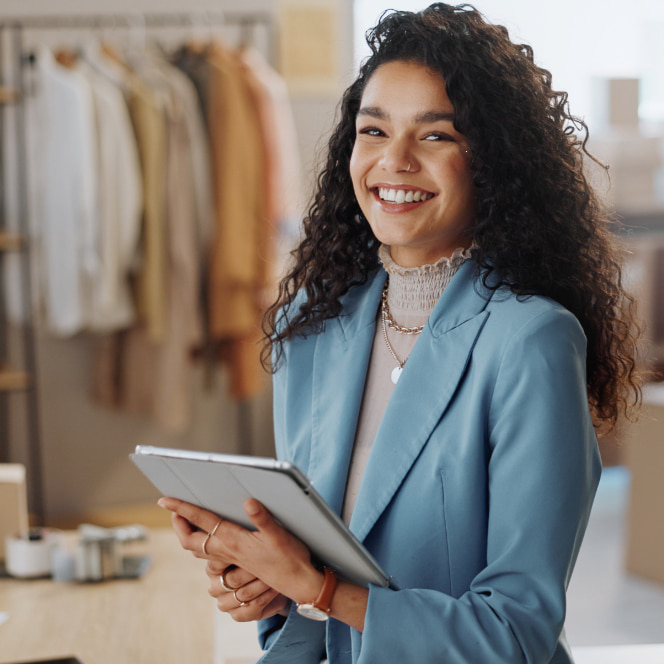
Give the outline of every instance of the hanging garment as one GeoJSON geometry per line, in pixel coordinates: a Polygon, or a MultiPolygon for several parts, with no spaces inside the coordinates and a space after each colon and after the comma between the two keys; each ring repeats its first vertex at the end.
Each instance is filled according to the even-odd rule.
{"type": "Polygon", "coordinates": [[[166,201],[165,169],[167,149],[167,127],[163,97],[138,76],[105,44],[103,49],[96,51],[94,65],[99,69],[120,78],[123,82],[130,117],[138,148],[143,196],[142,222],[138,254],[134,268],[133,289],[137,312],[136,324],[131,329],[116,335],[102,336],[98,339],[93,370],[93,397],[102,405],[126,409],[129,401],[134,411],[152,414],[152,401],[149,397],[152,389],[152,374],[142,366],[144,361],[151,367],[153,352],[139,353],[131,368],[130,378],[126,374],[129,338],[137,327],[153,346],[162,342],[167,330],[166,293],[166,257],[165,222],[166,201]],[[140,402],[135,394],[149,395],[140,402]],[[135,385],[144,376],[141,389],[135,385]],[[131,390],[131,398],[126,395],[131,390]]]}
{"type": "Polygon", "coordinates": [[[174,91],[182,105],[182,110],[188,138],[188,145],[191,161],[191,176],[193,183],[196,222],[200,260],[202,269],[207,270],[209,251],[214,231],[215,216],[212,187],[211,164],[211,156],[204,111],[200,104],[199,92],[194,81],[184,71],[178,76],[179,66],[169,66],[166,59],[162,64],[169,78],[174,91]]]}
{"type": "Polygon", "coordinates": [[[34,111],[27,116],[34,151],[28,165],[34,176],[28,180],[36,188],[28,193],[33,201],[33,230],[39,236],[38,279],[36,290],[40,298],[39,306],[47,331],[59,336],[70,336],[86,329],[89,319],[89,304],[94,283],[98,278],[100,267],[97,251],[99,230],[96,139],[94,121],[94,102],[91,87],[82,74],[59,64],[48,49],[40,48],[34,66],[36,96],[28,101],[34,111]]]}
{"type": "Polygon", "coordinates": [[[165,227],[166,201],[165,174],[167,151],[166,101],[158,91],[147,84],[132,72],[127,72],[127,82],[130,90],[128,105],[138,144],[141,164],[144,205],[140,255],[135,288],[135,295],[140,321],[145,325],[149,338],[156,343],[163,340],[166,330],[166,232],[165,227]]]}
{"type": "Polygon", "coordinates": [[[211,143],[213,188],[216,214],[216,226],[210,257],[209,298],[210,333],[231,373],[231,394],[238,399],[247,399],[257,394],[265,384],[259,358],[260,323],[262,311],[260,298],[265,285],[264,259],[257,249],[265,232],[265,204],[264,143],[257,112],[238,54],[216,43],[209,47],[207,56],[211,66],[207,123],[211,143]]]}
{"type": "Polygon", "coordinates": [[[275,222],[280,232],[292,235],[299,234],[305,203],[304,199],[302,167],[293,110],[285,81],[277,71],[271,67],[262,54],[254,48],[245,48],[241,54],[241,60],[246,69],[252,92],[257,104],[268,157],[270,205],[275,222]]]}
{"type": "Polygon", "coordinates": [[[200,288],[201,276],[200,243],[201,229],[209,224],[210,206],[203,198],[206,190],[196,186],[195,177],[209,180],[210,174],[201,157],[202,146],[197,143],[203,130],[193,86],[184,75],[161,58],[153,55],[147,83],[159,86],[169,99],[166,107],[167,145],[165,177],[166,191],[166,283],[167,305],[166,330],[163,340],[158,344],[149,346],[139,330],[132,330],[128,338],[127,355],[125,359],[126,397],[129,406],[138,398],[137,404],[151,399],[151,415],[164,428],[175,433],[184,431],[190,423],[194,349],[200,345],[202,336],[200,288]],[[138,356],[143,357],[143,365],[153,352],[153,368],[140,374],[134,368],[138,356]],[[147,387],[145,377],[151,377],[151,385],[140,394],[135,388],[147,387]]]}
{"type": "Polygon", "coordinates": [[[285,81],[267,62],[260,52],[253,48],[246,48],[241,53],[241,61],[256,108],[264,139],[265,165],[265,189],[266,229],[259,251],[266,261],[266,291],[263,295],[263,303],[267,308],[276,298],[277,284],[284,271],[286,261],[299,235],[304,209],[302,170],[293,113],[285,81]]]}
{"type": "Polygon", "coordinates": [[[205,117],[209,103],[208,92],[210,85],[210,79],[212,71],[212,65],[208,62],[206,54],[207,50],[207,44],[190,44],[181,45],[171,54],[170,59],[171,63],[179,69],[190,79],[194,86],[196,91],[199,106],[204,117],[205,117]]]}
{"type": "Polygon", "coordinates": [[[142,193],[140,165],[135,137],[124,96],[121,90],[86,62],[77,62],[76,69],[85,76],[93,92],[98,165],[98,227],[96,252],[99,269],[92,284],[88,329],[97,333],[126,328],[135,320],[135,311],[129,285],[129,276],[136,257],[140,232],[142,205],[142,193]]]}
{"type": "Polygon", "coordinates": [[[138,324],[113,341],[104,340],[99,375],[107,382],[99,388],[102,395],[115,385],[118,389],[115,400],[121,408],[148,416],[166,430],[175,433],[183,432],[189,425],[191,414],[192,351],[200,344],[202,331],[200,289],[201,276],[200,235],[209,220],[211,205],[205,199],[206,188],[196,185],[195,178],[209,179],[210,173],[206,167],[205,134],[193,86],[183,74],[155,54],[150,54],[138,67],[135,75],[160,99],[163,109],[165,146],[163,168],[163,219],[165,316],[163,334],[157,339],[151,336],[149,324],[138,324]],[[108,371],[114,365],[117,371],[108,371]]]}

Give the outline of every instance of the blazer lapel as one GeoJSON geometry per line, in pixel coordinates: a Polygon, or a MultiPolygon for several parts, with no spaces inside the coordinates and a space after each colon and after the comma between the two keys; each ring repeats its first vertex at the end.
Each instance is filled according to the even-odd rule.
{"type": "Polygon", "coordinates": [[[365,538],[394,495],[446,409],[465,370],[476,340],[489,314],[484,310],[491,294],[485,292],[473,278],[474,262],[469,260],[463,265],[445,290],[414,347],[389,403],[376,436],[364,475],[349,527],[361,541],[365,538]]]}
{"type": "Polygon", "coordinates": [[[344,497],[346,481],[355,435],[375,329],[377,314],[386,273],[380,269],[367,286],[351,290],[344,302],[344,311],[339,318],[327,321],[325,333],[319,335],[314,356],[313,378],[312,435],[310,463],[307,473],[319,493],[336,512],[340,513],[344,497]]]}

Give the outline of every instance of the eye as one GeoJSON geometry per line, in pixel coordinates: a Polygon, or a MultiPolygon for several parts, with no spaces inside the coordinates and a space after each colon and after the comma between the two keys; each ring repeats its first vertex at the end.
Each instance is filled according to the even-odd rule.
{"type": "Polygon", "coordinates": [[[370,126],[368,127],[361,128],[358,130],[358,134],[376,137],[382,137],[386,135],[380,128],[370,126]]]}
{"type": "Polygon", "coordinates": [[[433,141],[444,141],[453,142],[454,138],[448,134],[441,132],[431,132],[425,136],[423,140],[435,142],[433,141]]]}

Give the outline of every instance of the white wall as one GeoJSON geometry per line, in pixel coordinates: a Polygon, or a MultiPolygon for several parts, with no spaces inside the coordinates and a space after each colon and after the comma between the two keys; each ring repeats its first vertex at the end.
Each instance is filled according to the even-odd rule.
{"type": "MultiPolygon", "coordinates": [[[[592,123],[594,110],[590,84],[591,77],[643,77],[642,97],[643,101],[641,112],[645,118],[664,120],[664,3],[660,0],[636,0],[627,6],[619,0],[561,0],[542,2],[530,0],[478,0],[473,3],[491,22],[506,25],[513,40],[528,43],[534,48],[536,62],[553,73],[554,88],[569,91],[572,112],[592,123]]],[[[380,0],[355,0],[356,50],[358,58],[362,56],[364,30],[372,25],[383,9],[389,6],[404,10],[420,10],[431,3],[420,0],[401,0],[391,3],[380,0]]]]}

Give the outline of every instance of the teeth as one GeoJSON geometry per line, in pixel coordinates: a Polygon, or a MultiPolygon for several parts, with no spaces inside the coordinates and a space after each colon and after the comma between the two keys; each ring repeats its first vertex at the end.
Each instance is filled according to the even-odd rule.
{"type": "Polygon", "coordinates": [[[433,195],[420,190],[415,191],[411,190],[407,191],[400,189],[383,188],[379,188],[379,197],[383,200],[392,202],[399,204],[406,202],[415,202],[426,201],[433,195]]]}

